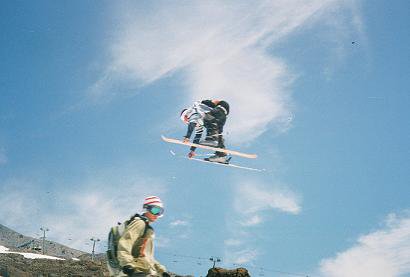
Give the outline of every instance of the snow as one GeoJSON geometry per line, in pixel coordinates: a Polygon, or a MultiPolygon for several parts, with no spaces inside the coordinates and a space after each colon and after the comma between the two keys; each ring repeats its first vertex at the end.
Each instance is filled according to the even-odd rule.
{"type": "Polygon", "coordinates": [[[60,260],[64,260],[64,259],[51,256],[38,254],[32,253],[27,253],[19,252],[9,251],[9,249],[5,247],[0,245],[0,255],[1,253],[5,254],[9,254],[10,253],[23,255],[25,258],[34,259],[45,259],[60,260]]]}

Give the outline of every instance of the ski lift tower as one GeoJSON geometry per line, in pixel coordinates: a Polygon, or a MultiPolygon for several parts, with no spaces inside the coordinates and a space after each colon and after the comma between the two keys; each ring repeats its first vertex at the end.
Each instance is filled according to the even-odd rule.
{"type": "Polygon", "coordinates": [[[213,268],[215,268],[215,264],[218,262],[221,262],[221,259],[218,257],[211,257],[209,260],[213,262],[213,268]]]}
{"type": "Polygon", "coordinates": [[[40,230],[43,231],[42,244],[42,253],[44,256],[45,252],[45,244],[46,232],[50,230],[49,229],[45,227],[41,227],[40,230]]]}
{"type": "Polygon", "coordinates": [[[90,240],[93,241],[92,255],[91,259],[93,260],[91,261],[94,261],[95,249],[95,247],[96,243],[100,241],[100,239],[92,237],[90,240]]]}

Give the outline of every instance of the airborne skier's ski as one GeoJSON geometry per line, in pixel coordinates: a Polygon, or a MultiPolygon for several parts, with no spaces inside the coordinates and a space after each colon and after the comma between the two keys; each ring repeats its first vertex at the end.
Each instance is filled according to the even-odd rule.
{"type": "Polygon", "coordinates": [[[193,146],[199,148],[201,148],[214,151],[223,152],[227,154],[229,154],[252,159],[257,158],[257,155],[255,154],[251,154],[243,153],[236,151],[220,148],[213,147],[199,144],[188,142],[184,142],[180,140],[170,138],[164,137],[166,136],[161,135],[162,139],[166,142],[184,145],[189,146],[193,146]]]}
{"type": "Polygon", "coordinates": [[[205,159],[192,158],[184,157],[185,158],[191,160],[207,163],[213,164],[216,165],[221,165],[223,166],[235,168],[248,170],[253,171],[262,172],[266,170],[262,169],[258,169],[249,167],[246,167],[234,164],[226,163],[212,162],[205,159]]]}
{"type": "MultiPolygon", "coordinates": [[[[212,164],[225,166],[235,168],[247,170],[261,172],[266,171],[266,169],[259,169],[248,167],[238,165],[234,164],[230,164],[229,161],[231,160],[231,156],[227,159],[228,163],[222,163],[209,161],[208,158],[198,159],[200,158],[190,158],[186,156],[177,155],[174,151],[170,150],[170,154],[175,157],[182,158],[190,160],[202,162],[206,163],[210,163],[212,164]]],[[[213,154],[205,154],[203,155],[197,155],[200,156],[208,156],[213,154]]]]}

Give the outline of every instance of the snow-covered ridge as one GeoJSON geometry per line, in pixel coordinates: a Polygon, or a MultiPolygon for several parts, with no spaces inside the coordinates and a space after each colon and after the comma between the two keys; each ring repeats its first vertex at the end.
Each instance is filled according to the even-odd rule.
{"type": "Polygon", "coordinates": [[[11,251],[6,247],[0,245],[0,254],[18,254],[22,255],[26,258],[33,259],[43,259],[62,260],[66,260],[64,259],[51,256],[38,254],[32,253],[17,252],[11,251]]]}

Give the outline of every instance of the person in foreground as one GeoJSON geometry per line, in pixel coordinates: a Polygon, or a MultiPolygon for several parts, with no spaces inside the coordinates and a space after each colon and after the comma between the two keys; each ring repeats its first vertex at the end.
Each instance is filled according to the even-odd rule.
{"type": "Polygon", "coordinates": [[[116,226],[111,229],[108,241],[108,268],[110,272],[110,276],[153,277],[165,277],[172,276],[166,270],[165,266],[161,265],[154,257],[154,230],[150,224],[154,222],[160,217],[162,217],[164,211],[163,204],[160,198],[156,196],[150,196],[145,199],[143,206],[143,211],[141,215],[136,214],[125,222],[116,226]]]}

